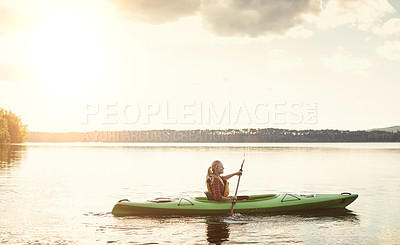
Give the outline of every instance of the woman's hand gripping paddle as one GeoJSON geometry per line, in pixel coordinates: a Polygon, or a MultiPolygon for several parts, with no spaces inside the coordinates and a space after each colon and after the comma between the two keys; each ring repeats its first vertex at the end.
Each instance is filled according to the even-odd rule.
{"type": "MultiPolygon", "coordinates": [[[[235,193],[236,198],[237,196],[238,190],[241,177],[241,175],[239,175],[239,178],[237,183],[237,187],[235,193]]],[[[236,199],[234,200],[233,200],[230,214],[233,215],[233,213],[234,207],[236,203],[236,199]]],[[[243,165],[245,161],[245,154],[244,152],[243,161],[241,165],[240,171],[244,170],[243,169],[243,165]]]]}

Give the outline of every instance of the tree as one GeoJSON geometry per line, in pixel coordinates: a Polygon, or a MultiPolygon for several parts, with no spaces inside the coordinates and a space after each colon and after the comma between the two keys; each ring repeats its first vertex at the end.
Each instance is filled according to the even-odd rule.
{"type": "Polygon", "coordinates": [[[0,109],[0,144],[2,144],[10,142],[10,135],[8,129],[8,125],[7,120],[3,114],[2,111],[2,109],[0,109]]]}
{"type": "Polygon", "coordinates": [[[27,125],[22,123],[22,119],[18,116],[13,113],[9,110],[8,111],[0,108],[0,144],[9,143],[20,143],[24,142],[27,138],[28,134],[27,125]]]}

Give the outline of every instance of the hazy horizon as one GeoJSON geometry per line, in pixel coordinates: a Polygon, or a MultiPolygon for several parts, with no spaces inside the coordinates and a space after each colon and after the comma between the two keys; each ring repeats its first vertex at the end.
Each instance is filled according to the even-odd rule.
{"type": "MultiPolygon", "coordinates": [[[[194,130],[192,131],[199,130],[234,130],[257,129],[255,130],[263,129],[267,129],[288,130],[296,130],[300,131],[305,130],[303,131],[312,130],[329,130],[350,131],[365,131],[381,129],[396,128],[400,128],[400,125],[396,126],[394,126],[378,128],[368,129],[351,130],[345,129],[336,129],[332,128],[318,129],[301,129],[279,128],[236,128],[214,129],[201,129],[197,128],[189,129],[171,129],[167,128],[163,129],[132,129],[126,130],[128,129],[114,130],[114,132],[115,132],[134,131],[150,131],[155,130],[153,131],[164,130],[186,131],[194,130]]],[[[106,132],[106,130],[92,130],[88,131],[29,131],[29,133],[62,133],[60,134],[67,133],[78,133],[99,132],[106,132]]],[[[113,131],[110,130],[110,132],[113,132],[113,131]]]]}

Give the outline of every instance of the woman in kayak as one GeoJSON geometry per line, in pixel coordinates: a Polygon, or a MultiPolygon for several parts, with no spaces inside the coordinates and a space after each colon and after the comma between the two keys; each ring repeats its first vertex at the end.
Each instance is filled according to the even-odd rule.
{"type": "Polygon", "coordinates": [[[236,175],[242,175],[242,170],[225,176],[220,175],[223,174],[224,168],[222,162],[216,159],[208,169],[206,180],[208,190],[208,194],[206,191],[207,198],[212,200],[219,201],[232,201],[238,198],[235,196],[229,196],[229,183],[226,181],[230,178],[236,175]]]}

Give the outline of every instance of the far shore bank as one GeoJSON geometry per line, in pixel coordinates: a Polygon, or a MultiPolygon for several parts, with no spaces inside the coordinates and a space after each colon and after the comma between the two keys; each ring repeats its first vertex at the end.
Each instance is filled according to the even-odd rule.
{"type": "Polygon", "coordinates": [[[389,132],[376,130],[372,131],[324,130],[299,130],[277,129],[270,128],[266,129],[237,129],[215,130],[154,130],[132,131],[102,131],[80,132],[55,133],[43,132],[29,132],[28,138],[27,142],[104,142],[131,143],[165,143],[169,142],[176,143],[274,143],[286,143],[295,142],[293,143],[330,142],[400,142],[400,131],[389,132]]]}

